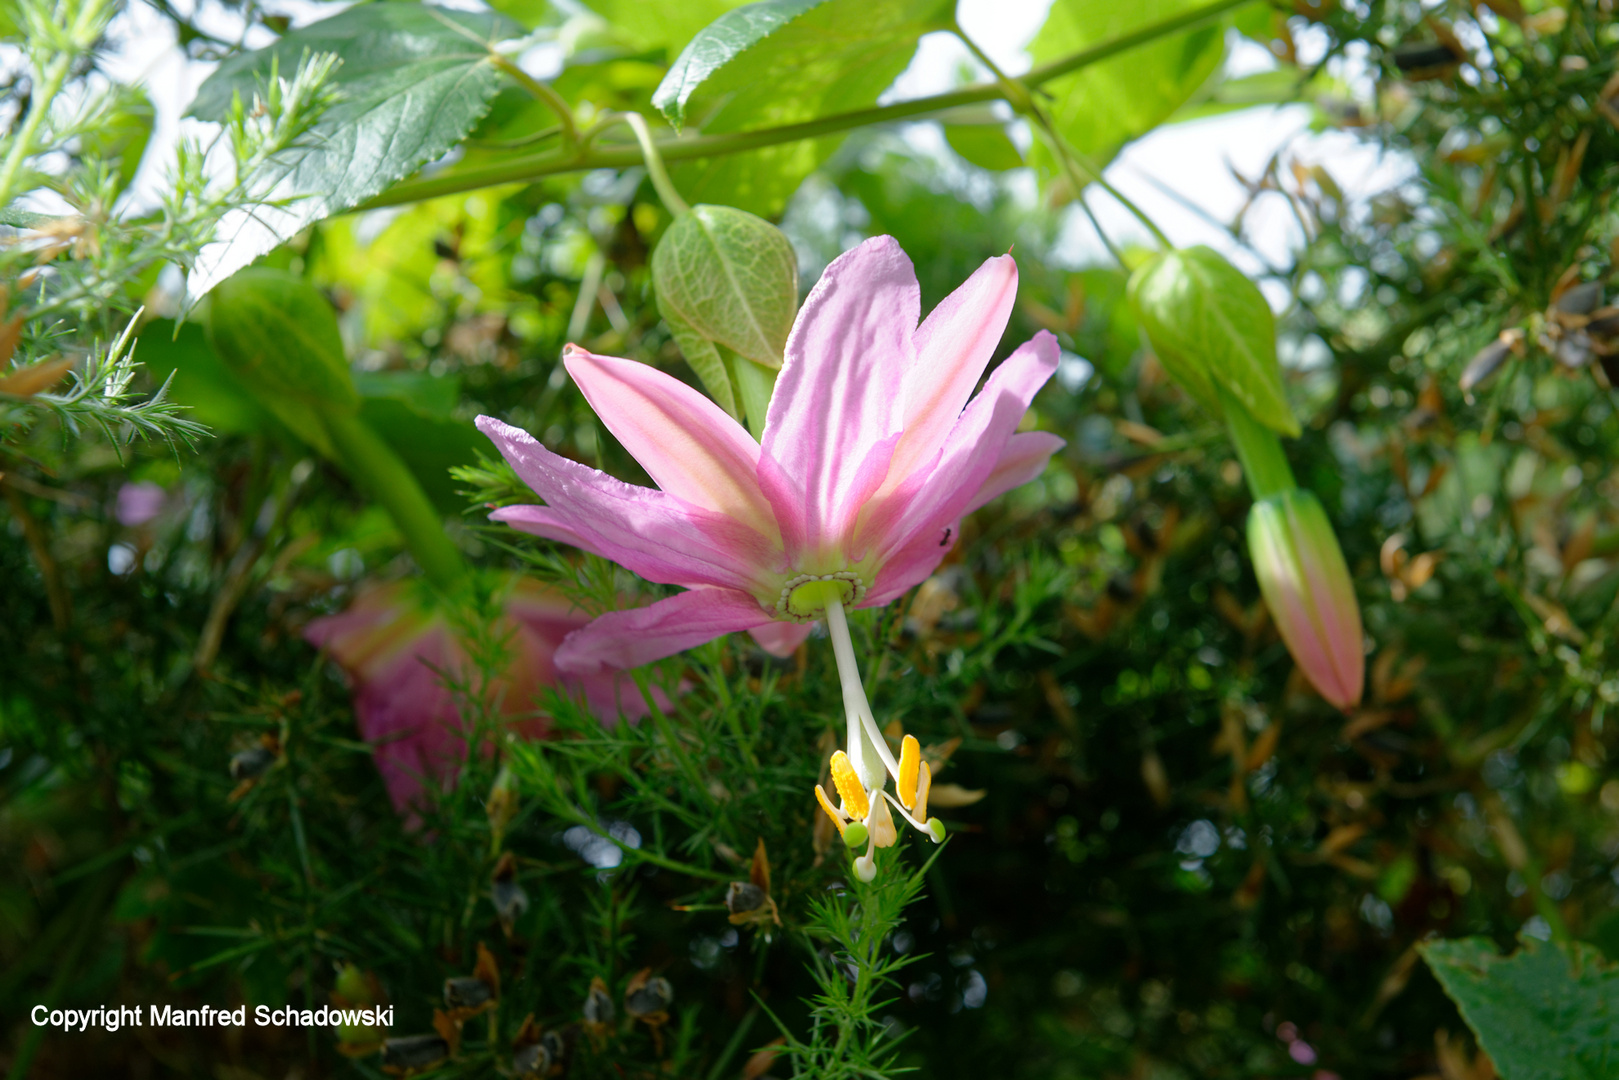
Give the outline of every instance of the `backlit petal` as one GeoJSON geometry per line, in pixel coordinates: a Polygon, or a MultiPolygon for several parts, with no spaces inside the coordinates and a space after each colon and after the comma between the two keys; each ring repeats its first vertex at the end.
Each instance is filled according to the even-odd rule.
{"type": "Polygon", "coordinates": [[[477,427],[490,437],[525,482],[547,501],[548,506],[511,506],[494,511],[490,517],[535,534],[570,543],[614,561],[651,581],[688,586],[713,585],[747,589],[772,560],[772,544],[756,531],[731,518],[682,503],[665,493],[624,483],[601,472],[556,455],[521,430],[486,416],[477,418],[477,427]]]}
{"type": "MultiPolygon", "coordinates": [[[[871,544],[879,566],[899,551],[924,539],[938,545],[941,559],[949,544],[942,541],[942,531],[961,517],[992,472],[1034,395],[1055,370],[1059,352],[1055,336],[1042,330],[997,368],[954,425],[934,469],[912,497],[880,507],[862,525],[861,545],[871,544]]],[[[869,595],[863,606],[869,606],[875,598],[869,595]]]]}
{"type": "Polygon", "coordinates": [[[989,259],[963,284],[934,309],[914,334],[916,359],[904,377],[904,433],[895,451],[885,490],[897,489],[908,475],[932,462],[978,383],[1003,334],[1017,294],[1018,275],[1015,263],[1009,255],[989,259]]]}
{"type": "Polygon", "coordinates": [[[707,642],[727,632],[748,630],[771,621],[771,616],[751,596],[733,589],[697,588],[659,601],[646,607],[606,613],[569,636],[554,656],[557,667],[567,673],[586,674],[608,668],[625,669],[640,666],[707,642]]]}
{"type": "Polygon", "coordinates": [[[785,359],[769,407],[759,467],[760,484],[775,511],[790,558],[802,569],[813,570],[818,555],[833,560],[846,542],[860,508],[884,481],[903,422],[902,380],[915,359],[913,336],[919,313],[919,290],[911,263],[892,237],[871,238],[832,262],[806,300],[787,344],[785,359]]]}
{"type": "Polygon", "coordinates": [[[635,361],[594,355],[571,345],[565,357],[566,367],[599,417],[663,491],[695,506],[740,519],[766,535],[776,530],[775,519],[757,481],[759,446],[741,425],[699,392],[659,370],[635,361]]]}
{"type": "Polygon", "coordinates": [[[1013,434],[1007,442],[992,470],[969,501],[965,511],[969,513],[1008,491],[1018,487],[1039,476],[1044,470],[1052,455],[1066,444],[1064,439],[1047,432],[1032,431],[1013,434]]]}

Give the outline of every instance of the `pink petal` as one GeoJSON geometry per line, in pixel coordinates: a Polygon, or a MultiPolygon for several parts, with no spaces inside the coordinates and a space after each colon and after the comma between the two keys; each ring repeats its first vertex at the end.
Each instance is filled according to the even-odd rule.
{"type": "Polygon", "coordinates": [[[634,361],[597,356],[570,345],[564,363],[597,415],[665,492],[695,506],[744,521],[766,536],[776,531],[775,518],[757,482],[759,446],[737,422],[701,393],[655,368],[634,361]]]}
{"type": "Polygon", "coordinates": [[[859,606],[865,608],[885,606],[931,576],[959,538],[959,519],[937,530],[920,533],[886,557],[878,571],[875,580],[859,606]]]}
{"type": "Polygon", "coordinates": [[[919,290],[910,261],[893,238],[884,236],[868,240],[832,262],[808,297],[787,343],[785,360],[770,403],[759,465],[759,482],[774,509],[792,563],[808,570],[818,557],[837,563],[860,508],[882,483],[903,424],[902,381],[916,354],[912,340],[919,313],[919,290]]]}
{"type": "Polygon", "coordinates": [[[571,674],[590,674],[606,668],[630,669],[707,642],[727,632],[749,630],[773,621],[773,615],[750,595],[728,588],[698,588],[659,601],[649,606],[604,614],[568,637],[556,654],[557,667],[571,674]]]}
{"type": "Polygon", "coordinates": [[[770,541],[746,525],[728,517],[684,504],[666,493],[631,485],[552,453],[526,433],[485,415],[475,421],[522,477],[549,505],[504,507],[489,516],[524,530],[577,546],[618,563],[651,581],[688,586],[714,585],[748,590],[763,569],[778,561],[770,541]]]}
{"type": "Polygon", "coordinates": [[[997,497],[1038,477],[1044,470],[1052,455],[1065,445],[1065,440],[1051,433],[1032,431],[1012,434],[990,473],[970,500],[966,508],[966,513],[975,510],[997,497]]]}
{"type": "Polygon", "coordinates": [[[904,379],[904,432],[894,455],[885,489],[896,489],[907,476],[931,463],[976,387],[1003,334],[1017,295],[1018,274],[1015,262],[1009,255],[989,259],[963,284],[934,309],[913,336],[917,357],[904,379]]]}
{"type": "MultiPolygon", "coordinates": [[[[911,497],[884,504],[863,525],[859,545],[871,545],[879,565],[926,536],[938,547],[940,560],[947,549],[943,531],[960,518],[991,474],[1034,395],[1056,369],[1059,351],[1055,336],[1043,330],[1019,348],[991,374],[984,387],[959,417],[931,474],[911,497]]],[[[870,606],[880,589],[875,589],[861,606],[870,606]]],[[[877,583],[885,582],[880,570],[877,583]]]]}
{"type": "Polygon", "coordinates": [[[809,636],[813,628],[813,624],[803,624],[781,621],[773,621],[748,631],[755,642],[767,652],[775,656],[784,658],[792,655],[809,636]]]}

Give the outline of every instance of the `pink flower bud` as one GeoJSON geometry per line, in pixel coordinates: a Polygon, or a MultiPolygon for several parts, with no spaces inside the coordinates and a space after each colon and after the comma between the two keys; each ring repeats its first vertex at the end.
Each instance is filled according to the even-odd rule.
{"type": "Polygon", "coordinates": [[[1249,549],[1261,591],[1282,638],[1301,670],[1326,700],[1345,711],[1360,703],[1364,679],[1364,651],[1361,619],[1348,569],[1334,532],[1318,500],[1307,490],[1293,489],[1256,501],[1248,519],[1249,549]]]}

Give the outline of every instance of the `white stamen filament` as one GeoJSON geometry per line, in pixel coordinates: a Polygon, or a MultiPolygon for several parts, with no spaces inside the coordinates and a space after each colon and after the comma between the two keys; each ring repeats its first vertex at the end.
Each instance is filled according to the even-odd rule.
{"type": "Polygon", "coordinates": [[[863,784],[870,790],[882,788],[883,780],[872,760],[873,756],[897,780],[899,772],[897,763],[877,726],[863,687],[841,601],[832,598],[826,605],[826,619],[842,687],[848,722],[847,752],[863,784]]]}

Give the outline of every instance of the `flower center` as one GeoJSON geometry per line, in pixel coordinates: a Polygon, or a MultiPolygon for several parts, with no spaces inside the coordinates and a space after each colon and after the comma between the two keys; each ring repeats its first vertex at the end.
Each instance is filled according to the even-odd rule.
{"type": "Polygon", "coordinates": [[[783,586],[776,607],[778,615],[795,621],[806,622],[823,618],[828,604],[833,601],[852,607],[862,599],[866,592],[866,586],[861,576],[849,570],[821,575],[801,574],[789,579],[783,586]]]}

